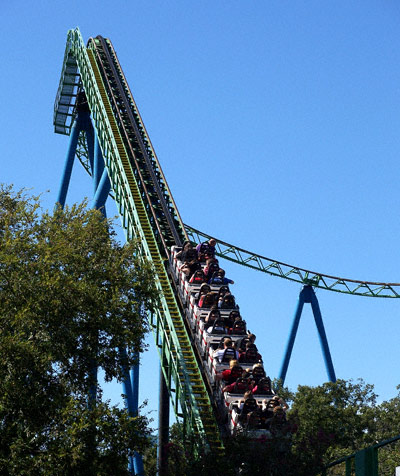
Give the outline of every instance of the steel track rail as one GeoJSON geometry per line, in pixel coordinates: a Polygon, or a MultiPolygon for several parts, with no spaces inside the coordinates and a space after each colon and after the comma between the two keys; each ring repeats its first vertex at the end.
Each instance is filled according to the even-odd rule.
{"type": "Polygon", "coordinates": [[[148,173],[147,169],[143,169],[138,159],[134,149],[134,145],[139,146],[134,132],[128,130],[131,124],[130,119],[127,115],[128,106],[121,87],[115,80],[116,75],[115,68],[111,68],[111,59],[106,53],[103,40],[90,38],[87,46],[94,51],[101,75],[110,100],[114,116],[116,120],[132,165],[136,178],[151,223],[157,230],[156,236],[160,242],[162,252],[168,256],[167,252],[168,248],[165,238],[166,232],[162,228],[157,215],[157,205],[155,201],[157,198],[153,185],[148,173]]]}
{"type": "MultiPolygon", "coordinates": [[[[275,260],[230,244],[218,239],[218,256],[239,264],[271,275],[318,288],[340,293],[367,297],[400,298],[400,283],[377,282],[349,279],[309,270],[275,260]]],[[[66,57],[65,63],[66,73],[69,77],[66,88],[61,83],[57,97],[60,104],[60,109],[55,108],[54,120],[56,125],[56,132],[65,134],[69,134],[70,126],[65,124],[66,119],[73,116],[73,110],[75,93],[71,94],[70,84],[79,85],[79,75],[71,57],[66,57]]],[[[197,243],[208,240],[211,236],[188,225],[184,225],[186,237],[197,243]]],[[[86,170],[90,175],[87,152],[84,142],[80,140],[79,159],[86,170]]]]}
{"type": "MultiPolygon", "coordinates": [[[[147,245],[148,257],[153,262],[159,281],[162,293],[163,312],[151,317],[151,325],[156,335],[156,342],[160,352],[160,359],[165,377],[172,397],[172,389],[178,398],[172,398],[175,403],[174,407],[178,416],[183,416],[189,431],[203,440],[203,444],[216,448],[220,447],[219,433],[212,412],[211,403],[207,392],[190,343],[180,311],[177,304],[150,224],[125,150],[108,100],[94,56],[89,54],[89,58],[114,136],[123,168],[123,172],[120,178],[127,181],[129,185],[129,190],[132,195],[134,206],[131,210],[136,216],[136,232],[142,244],[147,245]],[[178,400],[184,413],[179,415],[178,407],[178,400]]],[[[129,222],[130,216],[124,207],[123,215],[129,222]]]]}
{"type": "Polygon", "coordinates": [[[115,59],[115,64],[119,72],[120,78],[129,101],[140,133],[147,152],[147,157],[151,159],[152,170],[154,170],[159,182],[161,188],[169,207],[170,212],[177,227],[183,241],[188,239],[185,228],[172,194],[153,146],[135,101],[124,73],[121,67],[116,53],[110,40],[105,39],[113,56],[115,59]]]}
{"type": "MultiPolygon", "coordinates": [[[[164,252],[168,257],[170,248],[174,244],[180,246],[186,238],[182,221],[174,221],[173,216],[179,216],[172,199],[172,194],[164,192],[166,181],[161,179],[160,172],[156,170],[153,150],[146,146],[148,142],[145,132],[144,125],[138,113],[136,106],[129,96],[130,92],[124,77],[120,64],[110,41],[98,36],[94,39],[90,39],[88,45],[101,52],[105,57],[113,83],[112,95],[116,98],[115,111],[120,120],[120,125],[126,133],[126,144],[129,144],[129,149],[138,167],[144,169],[147,181],[155,195],[151,197],[148,193],[146,198],[151,205],[157,223],[161,222],[163,242],[166,244],[164,252]],[[131,146],[134,139],[136,150],[131,146]]],[[[101,61],[101,53],[98,57],[101,61]]]]}
{"type": "MultiPolygon", "coordinates": [[[[133,116],[126,118],[120,110],[126,111],[126,98],[123,97],[120,85],[114,83],[113,79],[117,73],[114,67],[112,68],[111,75],[106,71],[112,60],[110,55],[106,54],[106,59],[102,57],[106,46],[104,38],[97,36],[95,39],[91,38],[88,43],[88,47],[93,49],[104,83],[107,84],[107,90],[108,96],[113,107],[113,112],[115,119],[119,118],[118,125],[119,129],[125,136],[124,144],[127,150],[131,150],[132,163],[134,171],[138,171],[139,177],[143,182],[143,186],[145,193],[142,198],[145,204],[151,201],[151,197],[146,188],[146,186],[139,169],[140,166],[137,161],[131,143],[131,134],[127,131],[129,122],[133,120],[133,116]],[[101,45],[101,51],[98,45],[99,41],[101,45]]],[[[161,228],[156,220],[154,207],[149,206],[150,210],[154,219],[152,221],[149,213],[149,221],[157,226],[163,245],[167,246],[164,238],[166,230],[161,228]]],[[[202,360],[196,347],[195,352],[198,364],[202,367],[202,360]]],[[[206,379],[206,387],[210,396],[213,394],[210,382],[206,379]]],[[[180,301],[179,293],[177,291],[174,296],[180,301]]],[[[181,301],[181,313],[183,310],[184,305],[181,301]]],[[[189,334],[191,334],[190,328],[186,325],[189,334]]],[[[169,213],[168,209],[165,208],[166,212],[169,213]]],[[[171,228],[174,224],[170,222],[171,228]]],[[[175,230],[175,237],[178,235],[175,230]]],[[[151,168],[151,163],[147,165],[151,168]]],[[[169,252],[169,248],[164,251],[169,252]]],[[[153,177],[155,179],[154,170],[153,177]]]]}
{"type": "MultiPolygon", "coordinates": [[[[154,332],[163,372],[167,382],[177,416],[183,416],[188,431],[197,442],[215,449],[221,449],[221,439],[209,397],[186,330],[184,321],[174,295],[164,264],[164,260],[160,253],[142,198],[107,95],[93,51],[85,48],[79,29],[68,31],[66,51],[65,55],[69,57],[74,56],[91,111],[93,121],[103,154],[114,195],[128,239],[138,238],[141,243],[143,256],[152,261],[155,269],[155,281],[161,295],[160,304],[155,315],[150,317],[150,325],[154,332]]],[[[63,68],[60,84],[61,90],[65,72],[63,68]]],[[[55,116],[57,120],[57,103],[55,116]]]]}
{"type": "MultiPolygon", "coordinates": [[[[262,256],[238,247],[213,237],[217,240],[217,256],[239,264],[271,275],[318,288],[341,293],[369,297],[392,298],[400,298],[400,283],[389,283],[362,281],[337,277],[304,269],[262,256]]],[[[212,236],[198,230],[188,225],[185,225],[186,232],[191,240],[196,243],[209,240],[212,236]]]]}

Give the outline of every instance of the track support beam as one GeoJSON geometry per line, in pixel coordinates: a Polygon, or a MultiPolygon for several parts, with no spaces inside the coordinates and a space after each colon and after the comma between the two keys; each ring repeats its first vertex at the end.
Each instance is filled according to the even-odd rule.
{"type": "Polygon", "coordinates": [[[169,421],[170,405],[168,388],[161,368],[160,366],[159,395],[159,421],[158,444],[157,467],[158,465],[158,476],[166,476],[168,473],[168,455],[167,451],[169,438],[169,421]]]}
{"type": "Polygon", "coordinates": [[[314,317],[315,322],[318,332],[328,377],[330,382],[336,382],[336,377],[330,352],[326,334],[318,301],[314,291],[311,285],[305,285],[301,291],[299,297],[286,349],[282,364],[279,379],[284,383],[286,376],[300,320],[304,305],[304,303],[310,303],[314,317]]]}
{"type": "Polygon", "coordinates": [[[90,118],[90,114],[87,112],[78,112],[72,127],[69,144],[64,167],[59,193],[57,199],[57,203],[61,205],[62,209],[65,205],[66,199],[71,177],[78,141],[79,135],[81,131],[86,131],[91,129],[91,133],[93,136],[93,130],[90,118]]]}

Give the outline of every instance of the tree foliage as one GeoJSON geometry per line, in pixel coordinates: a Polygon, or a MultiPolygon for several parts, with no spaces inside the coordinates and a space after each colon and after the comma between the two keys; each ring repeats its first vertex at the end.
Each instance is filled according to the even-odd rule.
{"type": "MultiPolygon", "coordinates": [[[[356,382],[339,380],[335,383],[329,382],[317,387],[300,386],[294,396],[292,405],[289,414],[298,424],[298,430],[293,439],[292,453],[296,455],[298,467],[306,474],[310,467],[320,471],[326,464],[396,436],[400,434],[400,394],[388,401],[378,403],[378,397],[374,391],[374,386],[361,380],[356,382]]],[[[400,464],[400,457],[398,452],[399,444],[383,447],[379,452],[379,475],[394,475],[395,467],[400,464]]],[[[333,467],[330,474],[345,474],[344,466],[333,467]]]]}
{"type": "MultiPolygon", "coordinates": [[[[177,474],[188,476],[203,474],[211,474],[215,476],[237,475],[244,476],[309,476],[318,475],[328,463],[361,450],[378,442],[394,437],[400,433],[400,394],[393,399],[378,404],[373,385],[367,384],[360,380],[356,382],[339,380],[335,383],[329,382],[316,387],[299,386],[295,393],[279,386],[279,382],[274,383],[279,395],[290,404],[288,418],[293,432],[290,445],[286,439],[275,438],[267,441],[249,439],[242,435],[225,440],[225,454],[196,454],[191,449],[191,442],[185,440],[177,426],[173,427],[169,447],[170,459],[169,476],[177,474]]],[[[393,476],[395,466],[400,466],[399,442],[383,448],[379,452],[379,475],[393,476]]],[[[150,476],[155,473],[154,459],[150,450],[147,459],[150,476]]],[[[329,475],[345,475],[345,467],[341,465],[330,469],[329,475]]]]}
{"type": "Polygon", "coordinates": [[[127,413],[100,401],[101,391],[95,404],[88,408],[87,397],[90,389],[96,385],[93,369],[97,365],[104,370],[106,380],[123,378],[123,366],[134,363],[134,351],[143,351],[143,336],[147,329],[146,314],[158,302],[151,265],[139,258],[137,242],[120,246],[110,225],[98,211],[86,209],[84,203],[64,210],[58,209],[52,214],[41,211],[39,199],[3,186],[0,190],[0,354],[3,362],[0,368],[0,473],[6,475],[126,474],[126,452],[143,449],[147,444],[147,421],[142,417],[130,418],[127,413]],[[124,347],[128,350],[127,356],[120,352],[124,347]]]}
{"type": "Polygon", "coordinates": [[[317,387],[299,386],[294,398],[290,414],[298,423],[298,429],[293,442],[293,451],[299,456],[299,460],[308,466],[311,462],[316,467],[320,467],[333,460],[361,449],[371,443],[371,436],[374,428],[373,417],[376,405],[376,396],[373,390],[373,386],[360,381],[356,383],[349,381],[339,380],[335,383],[329,382],[317,387]]]}

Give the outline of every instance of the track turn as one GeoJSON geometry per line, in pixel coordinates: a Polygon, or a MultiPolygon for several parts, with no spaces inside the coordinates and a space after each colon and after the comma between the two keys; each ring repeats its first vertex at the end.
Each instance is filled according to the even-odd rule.
{"type": "MultiPolygon", "coordinates": [[[[184,419],[188,433],[208,446],[215,449],[221,448],[220,430],[211,388],[208,383],[187,322],[187,312],[169,268],[170,251],[172,246],[180,246],[187,238],[197,243],[209,239],[210,235],[183,224],[178,211],[111,42],[101,37],[91,38],[86,48],[79,30],[75,29],[68,32],[67,42],[60,83],[55,104],[54,116],[55,132],[69,136],[74,119],[76,98],[80,91],[84,91],[90,108],[93,125],[102,151],[112,188],[112,195],[117,205],[128,240],[136,237],[142,243],[142,255],[152,261],[155,269],[155,281],[162,297],[159,310],[149,319],[160,355],[160,361],[176,414],[184,419]]],[[[307,270],[252,253],[217,239],[217,255],[226,259],[275,276],[326,290],[361,296],[395,298],[400,297],[400,283],[380,283],[347,279],[307,270]]],[[[90,171],[84,137],[81,137],[78,156],[86,170],[90,171]]]]}

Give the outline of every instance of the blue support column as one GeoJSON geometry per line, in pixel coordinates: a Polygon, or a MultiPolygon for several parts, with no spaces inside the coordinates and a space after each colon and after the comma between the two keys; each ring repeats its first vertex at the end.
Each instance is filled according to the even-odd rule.
{"type": "Polygon", "coordinates": [[[133,460],[133,467],[135,476],[143,476],[145,475],[144,470],[143,460],[141,455],[135,451],[134,453],[133,460]]]}
{"type": "Polygon", "coordinates": [[[332,382],[336,382],[336,377],[331,356],[330,352],[327,338],[318,301],[315,294],[314,290],[310,287],[311,291],[311,304],[317,329],[319,334],[320,342],[323,353],[326,368],[329,379],[332,382]]]}
{"type": "Polygon", "coordinates": [[[94,156],[95,142],[96,140],[94,131],[92,123],[89,116],[89,120],[88,123],[85,128],[86,135],[86,139],[88,151],[88,157],[92,173],[93,175],[94,163],[94,156]]]}
{"type": "Polygon", "coordinates": [[[78,111],[73,125],[71,129],[70,139],[68,148],[59,192],[57,201],[64,209],[67,193],[69,187],[73,166],[80,132],[85,131],[86,132],[89,160],[93,170],[94,152],[94,133],[92,124],[90,118],[90,113],[85,111],[78,111]]]}
{"type": "Polygon", "coordinates": [[[132,366],[130,374],[131,378],[131,384],[133,395],[133,401],[136,414],[138,413],[139,399],[138,390],[139,392],[139,354],[137,351],[134,356],[137,362],[136,364],[132,366]]]}
{"type": "MultiPolygon", "coordinates": [[[[133,411],[135,416],[139,415],[138,414],[139,400],[139,353],[136,351],[134,356],[137,361],[133,366],[130,373],[131,381],[132,397],[133,411]]],[[[139,476],[144,476],[144,471],[143,460],[141,455],[135,451],[133,458],[134,475],[139,476]]]]}
{"type": "Polygon", "coordinates": [[[327,338],[324,327],[319,304],[314,291],[311,285],[305,285],[300,293],[292,326],[283,360],[279,377],[284,384],[298,328],[304,304],[305,303],[310,303],[313,311],[314,318],[318,332],[326,368],[329,380],[336,383],[336,377],[330,352],[327,338]]]}
{"type": "Polygon", "coordinates": [[[305,300],[304,299],[304,288],[300,293],[296,309],[292,326],[291,330],[287,344],[285,353],[280,372],[279,377],[283,385],[285,380],[293,348],[301,316],[305,300]]]}
{"type": "Polygon", "coordinates": [[[104,168],[104,161],[102,153],[98,139],[97,140],[97,136],[95,139],[94,146],[94,153],[93,172],[94,194],[96,193],[97,185],[99,184],[104,168]]]}
{"type": "MultiPolygon", "coordinates": [[[[137,416],[137,410],[135,413],[135,407],[133,399],[133,395],[130,376],[129,373],[129,368],[126,363],[128,358],[127,353],[125,347],[119,350],[121,357],[122,362],[123,377],[122,386],[123,390],[125,407],[128,411],[129,415],[133,416],[137,416]]],[[[137,474],[134,468],[134,456],[129,456],[128,461],[128,467],[129,473],[133,475],[137,474]]]]}
{"type": "Polygon", "coordinates": [[[68,189],[72,172],[73,165],[80,131],[82,123],[81,123],[79,115],[78,115],[75,120],[73,125],[71,131],[70,139],[65,162],[59,193],[58,196],[57,201],[64,209],[68,189]]]}
{"type": "Polygon", "coordinates": [[[95,194],[92,203],[92,208],[100,209],[104,209],[107,198],[111,188],[110,179],[109,181],[108,173],[106,169],[104,169],[100,180],[97,186],[95,194]]]}

